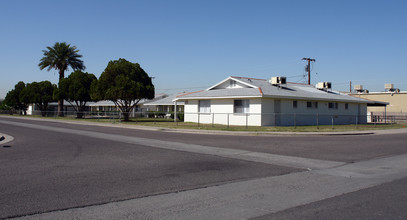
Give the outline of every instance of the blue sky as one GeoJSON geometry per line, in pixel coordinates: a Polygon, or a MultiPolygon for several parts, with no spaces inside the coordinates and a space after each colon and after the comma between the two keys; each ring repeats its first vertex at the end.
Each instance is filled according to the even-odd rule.
{"type": "Polygon", "coordinates": [[[58,71],[42,71],[37,67],[43,50],[57,42],[66,42],[77,47],[82,55],[87,72],[100,76],[109,61],[121,58],[138,63],[151,76],[156,77],[153,81],[157,93],[173,93],[183,91],[194,91],[209,87],[229,76],[241,76],[268,79],[272,76],[287,76],[290,82],[306,82],[303,77],[305,62],[300,59],[306,57],[316,58],[311,78],[313,84],[322,81],[331,81],[335,90],[345,91],[349,90],[349,81],[360,84],[371,91],[384,91],[384,83],[392,83],[402,90],[407,90],[407,69],[405,65],[407,58],[407,1],[401,0],[373,1],[298,1],[290,0],[284,1],[262,0],[243,1],[209,0],[161,1],[157,0],[133,1],[72,0],[68,1],[42,0],[37,1],[25,0],[0,0],[0,7],[0,98],[4,98],[6,94],[19,81],[29,82],[47,80],[57,84],[58,78],[58,71]]]}

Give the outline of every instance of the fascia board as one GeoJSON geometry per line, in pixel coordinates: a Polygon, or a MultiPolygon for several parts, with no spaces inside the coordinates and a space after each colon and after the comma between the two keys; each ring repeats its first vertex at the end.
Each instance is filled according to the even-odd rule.
{"type": "MultiPolygon", "coordinates": [[[[172,104],[168,103],[157,103],[159,104],[155,103],[153,103],[149,104],[151,103],[145,104],[144,105],[148,106],[152,106],[167,105],[175,105],[175,100],[171,101],[174,102],[172,104]]],[[[182,105],[185,103],[183,102],[177,102],[177,105],[182,105]]]]}
{"type": "Polygon", "coordinates": [[[333,99],[313,98],[306,97],[290,96],[275,96],[267,95],[263,97],[266,98],[283,99],[301,100],[310,100],[310,101],[314,100],[330,102],[336,101],[343,102],[361,103],[371,103],[367,100],[355,100],[337,99],[333,100],[333,99]]]}
{"type": "Polygon", "coordinates": [[[216,87],[229,80],[232,79],[240,83],[250,87],[253,88],[259,88],[255,86],[250,84],[237,79],[233,77],[229,76],[229,77],[216,84],[211,87],[205,90],[208,91],[216,87]]]}
{"type": "Polygon", "coordinates": [[[214,88],[223,83],[232,78],[232,77],[229,76],[229,77],[212,86],[209,88],[205,90],[208,91],[214,88]]]}
{"type": "Polygon", "coordinates": [[[264,96],[226,96],[222,97],[190,97],[178,98],[173,101],[182,100],[196,100],[200,99],[198,100],[213,99],[233,99],[240,98],[238,99],[251,98],[261,98],[264,96]]]}
{"type": "Polygon", "coordinates": [[[252,88],[257,88],[259,87],[250,84],[242,81],[232,77],[230,77],[236,81],[248,86],[252,88]]]}

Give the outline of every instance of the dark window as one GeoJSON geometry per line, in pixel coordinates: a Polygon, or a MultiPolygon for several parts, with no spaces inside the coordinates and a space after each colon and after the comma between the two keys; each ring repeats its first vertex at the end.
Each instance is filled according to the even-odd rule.
{"type": "Polygon", "coordinates": [[[348,103],[345,103],[345,109],[348,109],[348,103]]]}
{"type": "Polygon", "coordinates": [[[329,109],[338,109],[338,103],[328,103],[328,105],[329,109]]]}
{"type": "Polygon", "coordinates": [[[298,106],[298,105],[297,101],[293,101],[293,108],[297,108],[298,106]]]}
{"type": "Polygon", "coordinates": [[[318,108],[318,102],[307,102],[307,108],[316,108],[314,109],[318,108]]]}
{"type": "Polygon", "coordinates": [[[249,100],[234,100],[234,113],[249,113],[249,100]]]}

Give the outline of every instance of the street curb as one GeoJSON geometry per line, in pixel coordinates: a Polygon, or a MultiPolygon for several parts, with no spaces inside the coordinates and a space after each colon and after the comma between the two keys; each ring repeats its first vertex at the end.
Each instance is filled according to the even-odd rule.
{"type": "Polygon", "coordinates": [[[14,137],[11,136],[6,134],[0,133],[0,137],[4,136],[5,139],[1,141],[0,140],[0,145],[3,145],[14,140],[14,137]]]}
{"type": "Polygon", "coordinates": [[[43,121],[56,122],[70,124],[86,125],[106,127],[111,127],[133,129],[152,131],[170,132],[179,133],[197,134],[220,135],[230,135],[237,136],[235,135],[252,136],[340,136],[363,135],[369,135],[392,134],[407,133],[407,128],[394,129],[378,130],[355,131],[341,132],[276,132],[258,131],[260,132],[252,131],[231,131],[215,130],[193,129],[185,129],[169,128],[146,126],[139,125],[115,124],[101,123],[82,121],[83,122],[75,121],[68,121],[46,118],[36,118],[5,116],[0,116],[4,118],[13,118],[26,120],[43,121]]]}

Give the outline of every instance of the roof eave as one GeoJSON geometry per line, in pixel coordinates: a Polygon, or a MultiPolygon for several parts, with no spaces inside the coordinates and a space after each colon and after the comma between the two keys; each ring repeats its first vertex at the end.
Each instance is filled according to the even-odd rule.
{"type": "Polygon", "coordinates": [[[174,99],[174,101],[185,100],[198,99],[202,100],[200,99],[229,99],[242,98],[240,99],[249,98],[262,98],[263,96],[259,95],[261,96],[227,96],[211,97],[197,97],[199,96],[193,97],[182,97],[174,99]]]}

